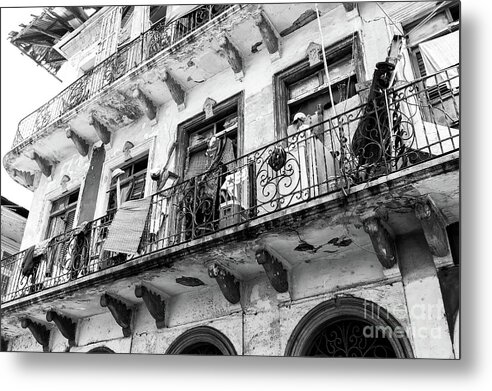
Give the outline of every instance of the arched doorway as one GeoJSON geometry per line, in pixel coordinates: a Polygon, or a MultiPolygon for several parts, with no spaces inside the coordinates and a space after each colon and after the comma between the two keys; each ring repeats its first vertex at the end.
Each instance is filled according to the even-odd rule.
{"type": "Polygon", "coordinates": [[[167,354],[204,355],[237,355],[234,347],[228,338],[223,334],[214,328],[207,326],[201,326],[189,330],[182,334],[171,344],[166,353],[167,354]]]}
{"type": "Polygon", "coordinates": [[[97,354],[101,354],[114,353],[114,351],[104,346],[103,346],[92,349],[86,353],[97,354]]]}
{"type": "Polygon", "coordinates": [[[342,297],[319,304],[304,316],[294,330],[287,344],[285,355],[294,356],[343,357],[393,358],[400,358],[413,357],[410,343],[403,328],[396,319],[383,308],[370,301],[351,297],[342,297]]]}

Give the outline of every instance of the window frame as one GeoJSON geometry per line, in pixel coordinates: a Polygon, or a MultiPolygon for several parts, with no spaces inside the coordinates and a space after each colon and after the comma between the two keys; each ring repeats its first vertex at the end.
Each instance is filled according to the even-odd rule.
{"type": "MultiPolygon", "coordinates": [[[[216,104],[213,109],[214,115],[206,120],[204,111],[178,125],[177,134],[177,147],[175,159],[175,167],[176,173],[182,181],[186,173],[186,162],[188,158],[188,153],[190,145],[190,135],[211,124],[216,123],[222,119],[227,117],[226,113],[230,111],[235,105],[237,116],[237,154],[236,159],[242,156],[244,152],[244,92],[242,91],[216,104]]],[[[194,148],[199,148],[195,146],[194,148]]]]}
{"type": "Polygon", "coordinates": [[[54,199],[50,203],[50,211],[48,215],[48,221],[45,234],[45,239],[49,239],[67,232],[74,228],[76,220],[79,203],[79,199],[81,194],[80,187],[78,187],[54,199]],[[62,216],[62,215],[66,216],[73,211],[74,215],[73,221],[71,227],[65,227],[64,231],[54,235],[51,234],[52,227],[52,223],[54,219],[62,216]],[[63,209],[53,212],[54,204],[64,199],[66,199],[67,204],[65,204],[63,209]],[[69,203],[70,198],[76,194],[76,200],[71,203],[69,203]]]}
{"type": "MultiPolygon", "coordinates": [[[[320,71],[323,66],[323,62],[311,67],[307,58],[273,75],[274,101],[274,123],[275,139],[278,140],[287,137],[287,129],[290,124],[289,121],[289,86],[303,79],[320,71]]],[[[347,54],[351,53],[354,60],[354,72],[349,77],[355,74],[358,83],[363,83],[366,79],[366,75],[361,42],[358,33],[354,33],[325,48],[326,57],[328,63],[335,63],[344,58],[347,54]]],[[[322,86],[316,91],[302,98],[305,99],[309,96],[321,93],[328,88],[327,84],[322,86]]],[[[334,85],[341,80],[334,80],[330,85],[334,85]]]]}
{"type": "MultiPolygon", "coordinates": [[[[120,181],[120,187],[129,183],[139,176],[144,176],[144,184],[142,192],[142,197],[137,199],[145,198],[145,191],[147,184],[147,180],[149,169],[150,157],[148,153],[143,154],[135,157],[123,163],[122,165],[114,167],[111,171],[111,174],[115,169],[120,169],[124,170],[131,166],[132,170],[132,174],[120,181]],[[147,163],[145,169],[140,171],[135,174],[134,169],[135,165],[145,160],[147,160],[147,163]]],[[[112,213],[116,211],[117,207],[110,209],[109,204],[111,197],[110,193],[116,190],[117,183],[111,185],[111,179],[110,177],[109,187],[106,191],[106,214],[112,213]]]]}

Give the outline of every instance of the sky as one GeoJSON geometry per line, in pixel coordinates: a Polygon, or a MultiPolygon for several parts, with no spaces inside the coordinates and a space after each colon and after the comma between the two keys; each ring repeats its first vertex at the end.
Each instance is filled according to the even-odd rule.
{"type": "MultiPolygon", "coordinates": [[[[42,8],[1,8],[1,32],[0,36],[1,60],[1,159],[10,150],[19,121],[53,97],[65,87],[66,83],[61,83],[27,56],[22,55],[20,51],[7,40],[9,31],[19,31],[21,23],[28,24],[32,18],[30,14],[39,14],[42,8]]],[[[12,180],[1,163],[1,195],[29,210],[32,200],[32,192],[12,180]]]]}

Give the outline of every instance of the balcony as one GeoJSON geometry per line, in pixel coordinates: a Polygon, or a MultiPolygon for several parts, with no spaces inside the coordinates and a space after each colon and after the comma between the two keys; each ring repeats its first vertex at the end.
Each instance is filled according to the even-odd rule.
{"type": "Polygon", "coordinates": [[[191,36],[208,23],[217,18],[232,8],[236,9],[236,5],[204,5],[184,17],[167,24],[165,20],[155,24],[148,30],[97,65],[56,96],[20,121],[16,135],[13,142],[12,148],[17,147],[30,138],[33,138],[48,126],[61,118],[78,106],[94,97],[123,77],[138,68],[141,64],[174,46],[191,36]]]}
{"type": "Polygon", "coordinates": [[[455,66],[411,82],[399,83],[379,97],[310,127],[300,128],[298,132],[231,161],[222,161],[220,154],[211,149],[209,169],[204,173],[153,194],[150,198],[150,206],[137,254],[131,256],[102,250],[114,216],[107,215],[49,240],[31,257],[26,257],[27,249],[1,261],[1,275],[8,280],[7,289],[1,292],[1,300],[5,303],[65,284],[125,263],[135,264],[139,259],[152,254],[170,253],[184,244],[190,246],[203,244],[215,235],[251,229],[258,221],[265,221],[325,202],[327,196],[338,195],[342,198],[397,177],[456,158],[459,147],[459,66],[455,66]]]}

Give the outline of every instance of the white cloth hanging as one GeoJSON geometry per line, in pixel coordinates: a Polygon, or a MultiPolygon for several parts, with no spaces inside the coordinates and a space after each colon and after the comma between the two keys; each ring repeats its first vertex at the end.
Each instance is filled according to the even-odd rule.
{"type": "MultiPolygon", "coordinates": [[[[435,73],[459,63],[459,31],[455,31],[455,32],[430,40],[419,45],[426,72],[429,75],[435,73]]],[[[451,88],[455,88],[459,87],[458,69],[454,68],[447,71],[447,75],[443,74],[437,75],[436,78],[430,78],[427,82],[428,86],[436,85],[436,83],[444,83],[449,77],[449,81],[451,88]]]]}

